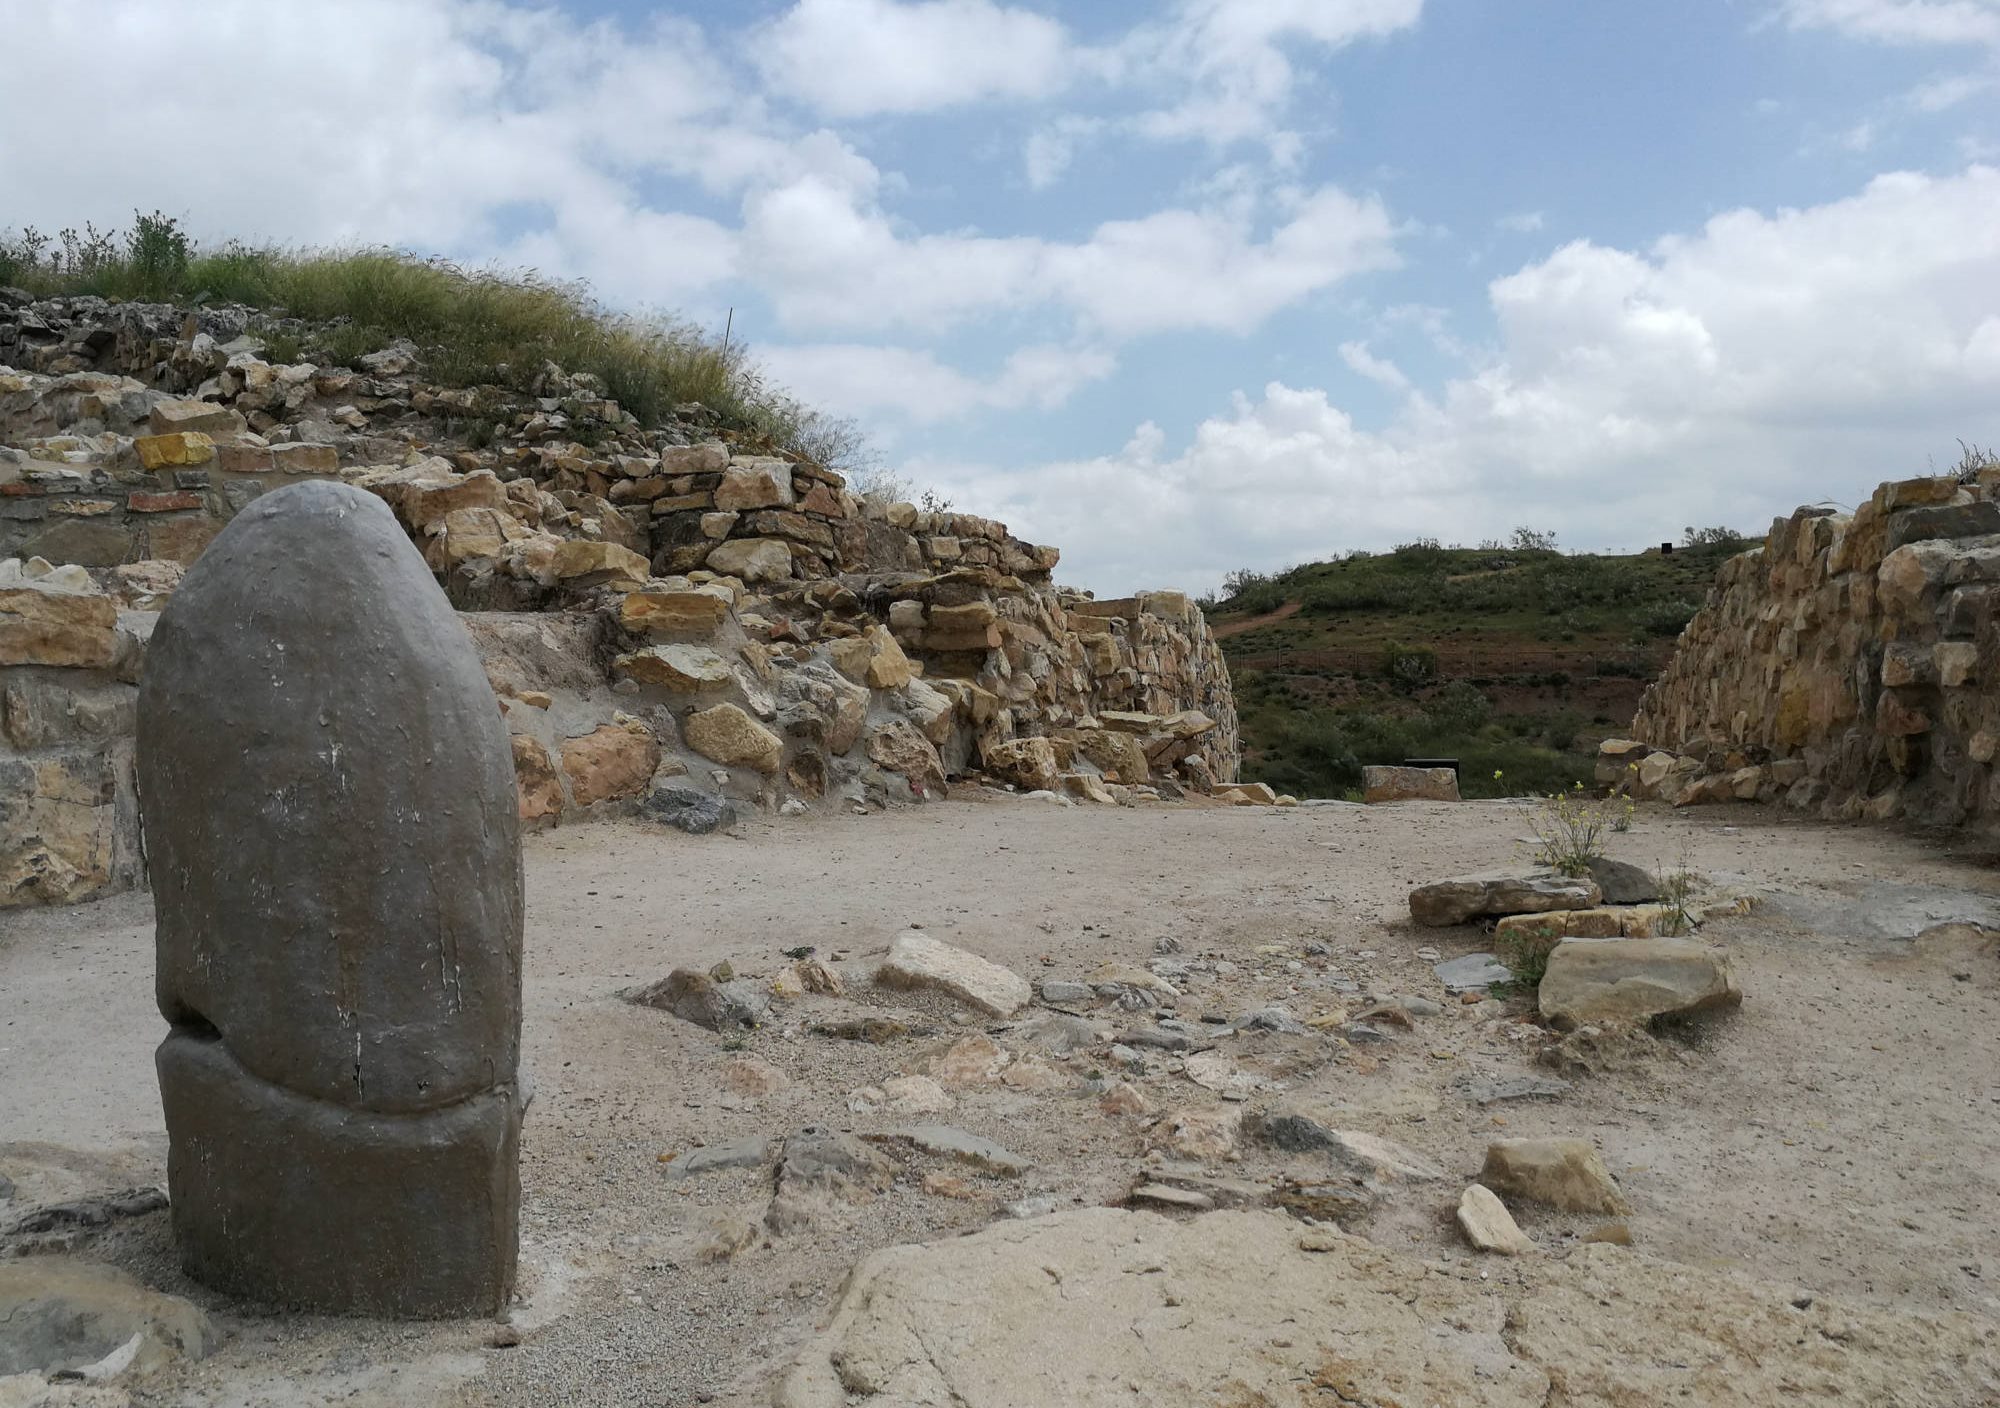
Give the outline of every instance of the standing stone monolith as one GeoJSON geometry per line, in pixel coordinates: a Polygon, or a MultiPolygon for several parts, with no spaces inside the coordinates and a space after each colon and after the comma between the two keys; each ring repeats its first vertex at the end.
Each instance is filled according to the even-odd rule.
{"type": "Polygon", "coordinates": [[[151,643],[139,704],[138,779],[157,916],[157,997],[172,1029],[155,1056],[168,1128],[172,1223],[189,1273],[224,1292],[318,1311],[415,1318],[495,1311],[510,1299],[517,1258],[522,886],[512,754],[495,700],[467,632],[383,501],[346,485],[308,481],[258,498],[208,548],[162,615],[151,643]]]}

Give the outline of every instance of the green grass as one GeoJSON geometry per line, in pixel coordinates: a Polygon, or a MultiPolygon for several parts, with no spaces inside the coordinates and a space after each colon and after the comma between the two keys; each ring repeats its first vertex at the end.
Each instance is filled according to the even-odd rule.
{"type": "Polygon", "coordinates": [[[1230,598],[1206,605],[1216,628],[1247,625],[1222,640],[1235,682],[1245,748],[1244,776],[1301,795],[1337,796],[1359,784],[1362,766],[1429,754],[1459,758],[1461,790],[1467,797],[1545,794],[1592,782],[1595,743],[1627,729],[1640,689],[1662,669],[1678,633],[1698,607],[1721,564],[1749,543],[1728,537],[1662,555],[1568,555],[1543,547],[1450,548],[1430,542],[1303,565],[1275,575],[1234,574],[1230,598]],[[1284,619],[1250,624],[1282,608],[1296,608],[1284,619]]]}
{"type": "Polygon", "coordinates": [[[580,283],[547,280],[533,271],[472,269],[391,249],[294,249],[236,244],[201,249],[170,217],[138,215],[131,232],[65,231],[52,240],[30,229],[0,239],[0,281],[38,296],[95,295],[111,299],[244,306],[311,324],[309,333],[273,338],[279,352],[346,365],[403,337],[420,347],[428,375],[447,385],[497,384],[524,391],[547,363],[601,378],[607,394],[649,428],[660,426],[684,403],[699,402],[722,426],[841,470],[865,468],[873,459],[856,425],[805,406],[768,382],[742,344],[726,345],[684,320],[668,315],[631,316],[608,310],[580,283]]]}

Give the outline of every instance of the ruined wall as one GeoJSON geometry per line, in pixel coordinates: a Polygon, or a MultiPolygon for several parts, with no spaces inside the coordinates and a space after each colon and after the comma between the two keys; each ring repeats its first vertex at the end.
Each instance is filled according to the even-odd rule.
{"type": "Polygon", "coordinates": [[[1886,483],[1852,516],[1809,507],[1775,523],[1766,544],[1727,563],[1662,676],[1644,695],[1633,729],[1637,741],[1684,755],[1672,784],[1677,802],[1753,798],[1783,802],[1829,817],[1906,817],[1921,824],[1950,825],[2000,816],[2000,782],[1992,765],[2000,742],[2000,501],[2000,477],[1989,473],[1970,483],[1937,477],[1886,483]]]}
{"type": "Polygon", "coordinates": [[[37,564],[31,577],[19,561],[0,561],[0,904],[61,903],[131,887],[143,876],[133,767],[137,687],[145,640],[154,619],[150,613],[126,611],[81,568],[37,564]]]}
{"type": "MultiPolygon", "coordinates": [[[[341,478],[387,501],[472,627],[514,739],[523,819],[543,825],[639,802],[661,789],[763,811],[823,802],[863,807],[939,795],[949,778],[974,778],[1107,803],[1232,782],[1240,755],[1227,667],[1199,609],[1175,591],[1098,602],[1052,582],[1058,551],[1019,540],[994,520],[860,499],[831,471],[727,440],[694,418],[644,430],[590,379],[545,367],[530,394],[428,383],[412,348],[390,347],[344,369],[265,360],[267,328],[242,310],[184,310],[79,299],[37,304],[0,292],[0,561],[24,587],[0,608],[0,675],[79,668],[44,659],[22,624],[51,592],[50,564],[70,564],[63,591],[96,594],[127,619],[159,606],[227,520],[260,495],[305,478],[341,478]]],[[[65,811],[61,847],[47,806],[0,810],[0,905],[77,898],[132,883],[137,841],[84,847],[76,836],[130,833],[130,689],[142,660],[142,629],[120,656],[126,694],[93,744],[112,771],[87,817],[65,811]],[[58,851],[77,879],[20,879],[58,851]]],[[[9,722],[0,768],[25,765],[9,722]]],[[[103,681],[62,675],[86,694],[103,681]]]]}

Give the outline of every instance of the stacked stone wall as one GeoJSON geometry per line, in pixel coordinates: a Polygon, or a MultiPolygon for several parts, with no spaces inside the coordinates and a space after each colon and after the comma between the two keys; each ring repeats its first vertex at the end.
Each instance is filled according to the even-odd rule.
{"type": "Polygon", "coordinates": [[[862,499],[827,469],[716,434],[697,415],[645,430],[591,379],[545,367],[530,392],[428,383],[415,348],[398,344],[341,369],[266,360],[267,341],[288,328],[237,310],[184,310],[83,299],[37,304],[0,291],[0,558],[18,591],[0,604],[0,679],[8,682],[5,766],[17,796],[0,803],[1,904],[73,899],[128,886],[140,874],[130,755],[132,692],[143,658],[144,624],[229,519],[262,495],[306,479],[340,479],[385,499],[472,628],[514,740],[523,820],[543,825],[637,804],[663,786],[765,811],[824,802],[861,806],[940,795],[949,779],[976,778],[1082,800],[1120,802],[1233,782],[1240,752],[1227,666],[1200,610],[1176,591],[1099,601],[1053,582],[1058,550],[1021,541],[995,520],[862,499]],[[116,667],[53,658],[26,623],[55,596],[91,596],[118,618],[116,667]],[[64,760],[29,764],[16,733],[64,760]]]}
{"type": "Polygon", "coordinates": [[[1954,825],[2000,818],[2000,777],[1993,766],[2000,741],[2000,473],[1964,482],[1949,476],[1884,483],[1853,515],[1810,507],[1775,522],[1765,545],[1726,564],[1663,674],[1645,693],[1633,728],[1637,743],[1677,755],[1681,762],[1653,769],[1678,802],[1745,799],[1780,801],[1830,818],[1901,817],[1926,825],[1954,825]]]}

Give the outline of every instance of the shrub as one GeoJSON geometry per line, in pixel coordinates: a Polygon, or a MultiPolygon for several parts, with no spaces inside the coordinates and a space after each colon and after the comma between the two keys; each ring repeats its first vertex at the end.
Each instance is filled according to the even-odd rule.
{"type": "Polygon", "coordinates": [[[1950,471],[1962,481],[1971,482],[1984,470],[2000,469],[2000,456],[1993,449],[1968,443],[1961,439],[1959,443],[1961,448],[1960,458],[1950,471]]]}
{"type": "Polygon", "coordinates": [[[1435,651],[1427,647],[1406,647],[1394,641],[1384,647],[1380,661],[1380,668],[1383,675],[1400,688],[1412,690],[1431,683],[1437,675],[1437,659],[1435,651]]]}
{"type": "Polygon", "coordinates": [[[1465,680],[1453,680],[1426,703],[1424,711],[1432,730],[1446,734],[1473,734],[1487,723],[1491,710],[1490,702],[1480,690],[1465,680]]]}
{"type": "Polygon", "coordinates": [[[1683,542],[1686,547],[1737,546],[1747,542],[1746,536],[1726,526],[1695,527],[1690,525],[1684,529],[1683,542]]]}
{"type": "Polygon", "coordinates": [[[1513,530],[1510,540],[1510,547],[1516,552],[1556,552],[1558,543],[1557,534],[1550,530],[1540,530],[1521,525],[1513,530]]]}
{"type": "Polygon", "coordinates": [[[1649,635],[1663,637],[1679,635],[1700,608],[1698,603],[1683,598],[1664,601],[1650,608],[1641,618],[1640,627],[1649,635]]]}

